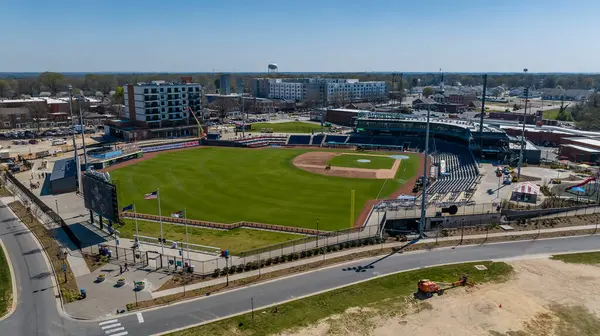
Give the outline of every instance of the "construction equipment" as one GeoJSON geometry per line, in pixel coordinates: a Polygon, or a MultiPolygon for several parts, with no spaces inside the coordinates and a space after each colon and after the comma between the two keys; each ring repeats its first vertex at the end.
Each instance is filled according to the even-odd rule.
{"type": "Polygon", "coordinates": [[[450,289],[461,286],[465,286],[468,285],[468,275],[463,275],[458,281],[450,283],[442,282],[436,282],[427,279],[423,279],[418,282],[418,293],[424,295],[429,298],[433,296],[433,294],[443,295],[444,291],[450,289]]]}

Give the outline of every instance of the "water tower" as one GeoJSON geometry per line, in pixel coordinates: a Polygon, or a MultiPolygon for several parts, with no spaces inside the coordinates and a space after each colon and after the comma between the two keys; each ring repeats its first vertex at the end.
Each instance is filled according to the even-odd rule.
{"type": "Polygon", "coordinates": [[[277,73],[278,71],[278,67],[276,63],[271,63],[269,64],[268,65],[268,73],[277,73]]]}

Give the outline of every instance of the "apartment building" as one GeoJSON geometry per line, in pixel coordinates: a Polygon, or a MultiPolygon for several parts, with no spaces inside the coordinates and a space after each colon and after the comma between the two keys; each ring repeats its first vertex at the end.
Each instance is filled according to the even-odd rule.
{"type": "Polygon", "coordinates": [[[297,101],[311,101],[330,104],[338,102],[341,103],[347,103],[361,101],[373,101],[386,99],[388,94],[388,88],[386,82],[380,81],[361,82],[357,79],[331,78],[301,78],[279,79],[266,79],[256,79],[253,83],[253,93],[258,97],[267,97],[273,99],[291,99],[297,101]]]}
{"type": "Polygon", "coordinates": [[[162,81],[154,81],[149,83],[145,83],[129,84],[124,87],[125,105],[125,115],[138,126],[150,128],[159,128],[170,126],[187,125],[193,117],[188,112],[188,108],[194,111],[201,110],[201,85],[193,83],[173,83],[162,81]]]}

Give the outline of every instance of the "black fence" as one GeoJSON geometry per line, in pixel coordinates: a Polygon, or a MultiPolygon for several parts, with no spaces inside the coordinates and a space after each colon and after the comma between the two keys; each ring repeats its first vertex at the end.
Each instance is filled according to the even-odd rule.
{"type": "Polygon", "coordinates": [[[59,223],[61,227],[67,235],[72,241],[78,249],[81,249],[81,242],[77,236],[73,232],[70,227],[66,224],[62,218],[47,205],[28,189],[9,172],[5,172],[5,178],[9,180],[24,194],[49,217],[50,217],[53,222],[59,223]]]}

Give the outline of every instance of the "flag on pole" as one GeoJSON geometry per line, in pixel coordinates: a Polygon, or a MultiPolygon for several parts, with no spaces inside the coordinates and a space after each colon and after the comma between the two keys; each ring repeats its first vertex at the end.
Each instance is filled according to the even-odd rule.
{"type": "Polygon", "coordinates": [[[178,218],[182,218],[184,213],[184,212],[185,211],[181,210],[174,213],[171,213],[171,217],[178,218]]]}
{"type": "Polygon", "coordinates": [[[122,207],[122,212],[129,211],[129,210],[133,210],[134,208],[134,204],[131,204],[127,206],[123,208],[122,207]]]}
{"type": "Polygon", "coordinates": [[[150,193],[144,195],[144,199],[147,200],[157,199],[158,195],[158,191],[154,191],[150,193]]]}

